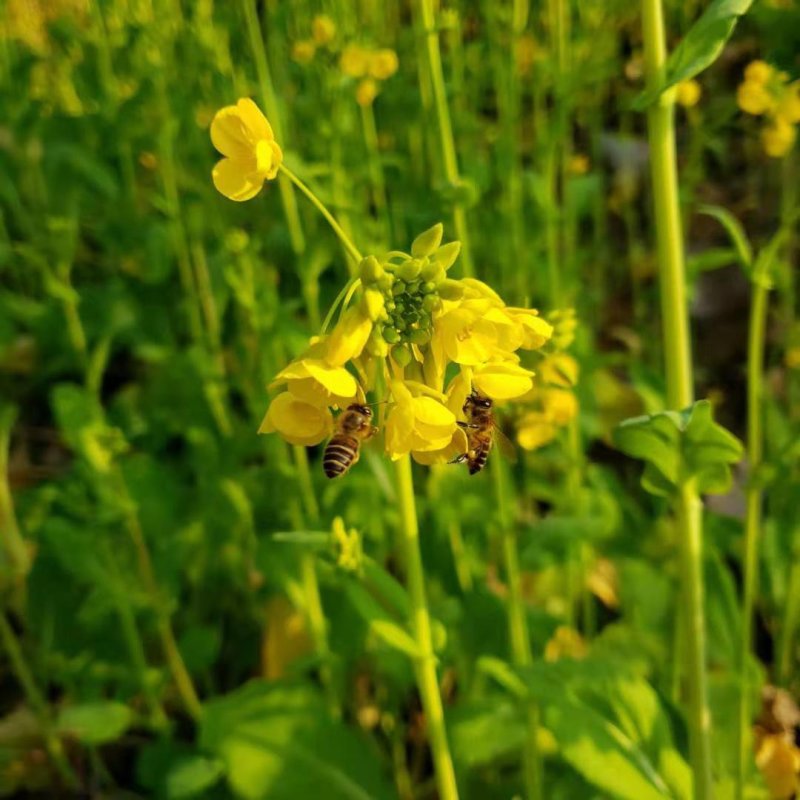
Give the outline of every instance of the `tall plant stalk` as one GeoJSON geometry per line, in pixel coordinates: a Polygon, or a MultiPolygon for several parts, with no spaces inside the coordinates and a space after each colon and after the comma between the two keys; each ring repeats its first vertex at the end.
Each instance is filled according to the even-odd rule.
{"type": "Polygon", "coordinates": [[[401,541],[411,613],[411,627],[418,651],[414,664],[416,680],[425,716],[431,750],[434,764],[436,781],[440,800],[458,800],[458,792],[445,724],[443,706],[436,670],[436,659],[433,649],[430,617],[427,605],[424,572],[419,543],[419,532],[414,492],[412,470],[409,456],[405,455],[395,462],[398,499],[401,517],[401,541]]]}
{"type": "MultiPolygon", "coordinates": [[[[524,668],[530,666],[533,661],[527,617],[522,592],[516,531],[509,506],[506,467],[500,458],[494,458],[491,463],[500,528],[504,566],[507,585],[507,613],[512,660],[515,665],[524,668]]],[[[524,774],[527,797],[531,800],[543,799],[542,786],[542,763],[538,746],[539,710],[536,702],[530,701],[526,710],[526,742],[524,752],[524,774]]]]}
{"type": "MultiPolygon", "coordinates": [[[[648,125],[661,300],[662,330],[666,372],[667,402],[670,409],[681,409],[691,404],[694,396],[689,323],[687,311],[683,238],[680,214],[674,124],[674,91],[666,91],[648,109],[648,125]]],[[[710,736],[711,723],[707,696],[705,625],[703,603],[702,536],[702,505],[693,481],[686,481],[673,500],[681,547],[681,574],[687,638],[687,657],[686,670],[689,687],[689,726],[690,750],[696,800],[709,800],[712,796],[710,736]]],[[[666,53],[665,32],[661,0],[642,0],[642,15],[645,64],[648,87],[660,86],[665,73],[666,53]]]]}
{"type": "MultiPolygon", "coordinates": [[[[748,660],[752,646],[754,609],[758,583],[758,547],[761,536],[761,515],[763,492],[757,480],[749,483],[746,492],[745,538],[743,569],[742,624],[739,655],[740,687],[739,697],[738,754],[736,784],[736,800],[743,800],[749,764],[751,760],[749,732],[752,712],[748,682],[748,660]]],[[[768,303],[768,283],[759,275],[754,274],[749,322],[747,364],[747,454],[751,475],[756,476],[763,459],[763,396],[764,350],[768,303]]]]}
{"type": "MultiPolygon", "coordinates": [[[[459,170],[442,66],[438,31],[436,27],[432,0],[416,0],[414,7],[424,40],[421,61],[428,74],[433,96],[440,142],[440,154],[446,180],[457,194],[461,187],[461,178],[459,170]]],[[[453,222],[457,239],[461,241],[461,262],[465,277],[471,277],[474,273],[474,268],[468,231],[466,211],[463,201],[457,195],[453,203],[453,222]]]]}

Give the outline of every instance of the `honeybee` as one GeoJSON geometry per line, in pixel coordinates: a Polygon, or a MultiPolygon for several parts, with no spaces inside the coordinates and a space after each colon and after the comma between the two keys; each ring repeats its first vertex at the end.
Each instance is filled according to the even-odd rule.
{"type": "Polygon", "coordinates": [[[474,475],[484,468],[495,440],[508,458],[513,461],[515,457],[514,446],[497,426],[493,411],[493,401],[474,390],[467,397],[462,409],[468,420],[456,423],[467,432],[468,450],[454,459],[450,463],[467,463],[470,475],[474,475]]]}
{"type": "Polygon", "coordinates": [[[323,467],[325,474],[328,478],[342,477],[359,459],[361,443],[369,439],[378,432],[378,428],[371,424],[372,416],[372,410],[366,405],[353,403],[338,415],[336,422],[336,431],[326,446],[323,457],[323,467]]]}

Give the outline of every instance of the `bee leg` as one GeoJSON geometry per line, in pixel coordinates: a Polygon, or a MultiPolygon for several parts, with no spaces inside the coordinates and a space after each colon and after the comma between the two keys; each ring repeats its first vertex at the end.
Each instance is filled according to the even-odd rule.
{"type": "Polygon", "coordinates": [[[467,461],[469,457],[469,453],[465,453],[457,456],[447,463],[452,464],[458,464],[463,463],[467,461]]]}
{"type": "Polygon", "coordinates": [[[373,426],[368,434],[366,438],[370,438],[377,434],[379,432],[379,428],[377,426],[373,426]]]}
{"type": "Polygon", "coordinates": [[[456,420],[456,424],[463,429],[479,429],[480,427],[479,425],[456,420]]]}

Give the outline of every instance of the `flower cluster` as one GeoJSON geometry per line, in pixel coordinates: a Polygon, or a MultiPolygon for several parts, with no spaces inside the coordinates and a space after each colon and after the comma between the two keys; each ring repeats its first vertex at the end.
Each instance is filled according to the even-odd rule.
{"type": "Polygon", "coordinates": [[[358,80],[356,91],[357,102],[362,106],[368,106],[372,104],[380,91],[380,84],[390,78],[397,72],[399,65],[398,57],[395,51],[389,48],[372,49],[352,42],[346,46],[341,54],[339,65],[342,72],[346,77],[358,80]]]}
{"type": "Polygon", "coordinates": [[[329,46],[336,37],[336,26],[333,20],[327,15],[321,14],[313,17],[311,28],[311,37],[296,41],[292,48],[292,59],[301,64],[309,64],[313,59],[318,49],[329,46]]]}
{"type": "Polygon", "coordinates": [[[787,73],[780,71],[763,61],[758,60],[750,63],[744,72],[744,80],[737,89],[737,102],[740,109],[749,114],[766,117],[767,123],[763,128],[761,134],[763,148],[767,155],[777,158],[785,156],[793,147],[796,137],[796,125],[800,120],[800,81],[789,82],[787,73]]]}
{"type": "Polygon", "coordinates": [[[474,390],[494,401],[518,399],[532,391],[534,372],[521,365],[517,350],[539,350],[551,336],[554,328],[534,310],[508,307],[490,287],[474,279],[453,280],[446,275],[460,252],[459,242],[441,243],[443,228],[440,223],[416,238],[409,253],[392,251],[379,258],[373,255],[364,258],[334,330],[315,339],[309,349],[278,374],[272,386],[285,388],[272,401],[260,432],[277,432],[292,443],[310,445],[324,441],[334,428],[333,412],[353,402],[362,402],[366,392],[385,392],[390,406],[385,425],[385,449],[393,460],[409,453],[422,464],[445,462],[467,450],[466,436],[457,423],[467,396],[474,390]]]}

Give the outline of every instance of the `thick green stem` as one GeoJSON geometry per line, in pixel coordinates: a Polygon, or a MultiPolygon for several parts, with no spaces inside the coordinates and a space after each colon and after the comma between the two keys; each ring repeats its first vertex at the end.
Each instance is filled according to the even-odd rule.
{"type": "MultiPolygon", "coordinates": [[[[753,616],[758,583],[758,549],[761,532],[761,510],[763,494],[757,480],[751,480],[746,493],[745,539],[743,565],[742,624],[739,658],[740,681],[738,741],[739,756],[736,783],[736,798],[743,800],[749,767],[752,759],[750,747],[750,732],[752,712],[748,679],[748,662],[752,646],[753,616]]],[[[747,365],[747,455],[752,478],[756,478],[763,459],[763,395],[764,351],[768,301],[768,291],[765,280],[757,279],[752,282],[752,294],[749,325],[747,365]]]]}
{"type": "Polygon", "coordinates": [[[424,572],[419,543],[419,535],[410,458],[406,455],[395,461],[398,497],[401,516],[401,535],[407,587],[411,610],[411,628],[419,653],[415,661],[415,674],[425,716],[440,800],[458,800],[458,793],[453,764],[449,748],[445,724],[442,699],[436,672],[436,658],[433,651],[430,618],[426,600],[424,572]]]}
{"type": "MultiPolygon", "coordinates": [[[[496,500],[501,533],[503,555],[507,586],[507,613],[512,659],[514,664],[523,668],[530,666],[533,661],[526,611],[522,592],[516,533],[508,500],[505,466],[500,458],[494,458],[490,466],[493,475],[496,500]]],[[[539,710],[535,702],[529,702],[526,714],[527,718],[526,745],[524,752],[524,773],[527,797],[531,800],[543,799],[542,786],[542,767],[538,744],[539,710]]]]}
{"type": "Polygon", "coordinates": [[[11,429],[16,415],[15,407],[9,406],[0,407],[0,545],[9,564],[11,573],[22,583],[30,568],[31,562],[30,555],[18,525],[14,509],[8,474],[8,461],[11,429]]]}
{"type": "Polygon", "coordinates": [[[0,616],[0,638],[7,653],[12,671],[23,689],[28,704],[38,720],[47,752],[65,785],[72,790],[77,790],[79,783],[78,779],[64,752],[61,740],[56,735],[51,717],[50,710],[43,694],[39,688],[25,658],[21,646],[15,633],[4,612],[0,616]]]}
{"type": "MultiPolygon", "coordinates": [[[[683,242],[680,214],[674,126],[674,89],[662,94],[648,111],[648,127],[658,256],[668,407],[679,410],[691,404],[694,396],[688,314],[687,310],[683,242]]],[[[689,687],[689,723],[690,747],[696,800],[709,800],[713,794],[710,740],[711,721],[707,697],[705,625],[703,600],[702,507],[694,482],[690,481],[681,486],[675,500],[675,510],[682,550],[682,584],[686,618],[687,672],[689,687]]],[[[665,76],[666,42],[661,0],[642,0],[643,33],[646,74],[649,88],[659,85],[665,76]]]]}
{"type": "MultiPolygon", "coordinates": [[[[423,56],[422,60],[427,71],[432,89],[440,141],[440,155],[442,159],[445,177],[454,191],[458,192],[461,188],[461,179],[459,171],[442,66],[438,32],[436,25],[432,0],[415,0],[415,9],[424,38],[423,56]]],[[[466,211],[462,200],[456,199],[453,206],[453,221],[457,239],[462,243],[461,262],[465,276],[470,277],[474,274],[474,270],[467,226],[466,211]]]]}

